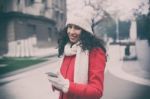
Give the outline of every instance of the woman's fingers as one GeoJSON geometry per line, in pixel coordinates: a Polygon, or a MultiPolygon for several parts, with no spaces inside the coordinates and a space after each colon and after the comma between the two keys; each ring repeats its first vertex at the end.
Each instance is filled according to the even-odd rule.
{"type": "Polygon", "coordinates": [[[51,82],[56,83],[58,82],[58,78],[54,77],[50,77],[47,79],[51,82]]]}

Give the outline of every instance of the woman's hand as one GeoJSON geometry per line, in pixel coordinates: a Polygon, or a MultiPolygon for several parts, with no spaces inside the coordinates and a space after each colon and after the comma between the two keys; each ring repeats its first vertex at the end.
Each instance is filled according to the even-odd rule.
{"type": "Polygon", "coordinates": [[[59,71],[57,74],[57,77],[49,76],[48,77],[50,78],[48,78],[50,82],[51,82],[53,87],[55,87],[55,88],[60,90],[64,92],[65,93],[67,93],[69,88],[69,80],[64,78],[59,71]]]}

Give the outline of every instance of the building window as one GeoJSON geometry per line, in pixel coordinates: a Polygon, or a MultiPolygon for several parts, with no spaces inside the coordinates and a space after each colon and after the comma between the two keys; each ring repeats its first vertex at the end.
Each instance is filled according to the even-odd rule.
{"type": "Polygon", "coordinates": [[[4,7],[2,3],[0,3],[0,12],[3,11],[4,7]]]}
{"type": "Polygon", "coordinates": [[[46,0],[42,0],[42,4],[43,2],[44,4],[48,1],[46,0]]]}
{"type": "Polygon", "coordinates": [[[28,37],[33,36],[36,34],[36,25],[30,24],[28,24],[27,27],[27,32],[28,30],[27,35],[30,36],[28,37]]]}
{"type": "Polygon", "coordinates": [[[58,0],[55,0],[54,2],[55,8],[58,8],[58,0]]]}
{"type": "Polygon", "coordinates": [[[59,11],[56,11],[55,14],[56,19],[58,20],[59,18],[59,11]]]}
{"type": "Polygon", "coordinates": [[[35,0],[25,0],[25,5],[28,6],[32,6],[33,5],[35,0]]]}
{"type": "Polygon", "coordinates": [[[48,3],[47,5],[47,0],[42,0],[42,4],[44,5],[44,9],[45,11],[48,7],[47,8],[48,3]]]}
{"type": "Polygon", "coordinates": [[[20,4],[20,0],[17,0],[17,4],[19,5],[20,4]]]}
{"type": "Polygon", "coordinates": [[[51,42],[52,38],[52,29],[50,28],[48,28],[48,34],[49,38],[48,36],[48,41],[51,42]]]}
{"type": "Polygon", "coordinates": [[[62,21],[63,19],[64,21],[64,15],[62,14],[60,16],[62,21]]]}

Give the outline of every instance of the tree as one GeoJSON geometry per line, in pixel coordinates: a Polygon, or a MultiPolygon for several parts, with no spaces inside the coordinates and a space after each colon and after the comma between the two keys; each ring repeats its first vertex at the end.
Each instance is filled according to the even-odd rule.
{"type": "MultiPolygon", "coordinates": [[[[113,36],[114,36],[114,27],[116,28],[116,32],[115,30],[116,35],[119,35],[120,21],[126,21],[128,22],[133,19],[136,18],[141,15],[146,15],[148,12],[149,3],[148,0],[114,0],[116,1],[112,0],[68,0],[70,3],[67,5],[69,5],[68,10],[71,11],[70,7],[71,8],[75,9],[79,9],[82,14],[81,8],[87,6],[89,6],[94,9],[95,13],[95,15],[93,17],[93,23],[92,27],[95,28],[97,24],[102,23],[104,23],[103,30],[101,27],[101,32],[104,32],[106,29],[106,33],[108,33],[110,28],[110,30],[113,29],[113,32],[111,31],[109,32],[113,33],[113,36]],[[109,25],[108,21],[111,20],[112,20],[110,27],[107,25],[109,25]],[[74,3],[77,2],[79,1],[80,2],[80,6],[79,3],[74,3]],[[76,2],[72,3],[70,2],[74,1],[76,2]],[[73,5],[75,6],[70,6],[73,5]],[[83,7],[78,7],[81,6],[83,7]],[[115,25],[114,23],[115,21],[115,25]]],[[[119,38],[118,36],[115,37],[119,38]]]]}
{"type": "MultiPolygon", "coordinates": [[[[115,37],[118,41],[119,39],[122,34],[118,33],[120,32],[119,29],[123,27],[119,27],[121,26],[120,21],[130,21],[136,18],[141,15],[144,15],[148,13],[148,9],[149,5],[148,4],[148,0],[129,0],[131,1],[127,0],[114,0],[116,1],[112,0],[86,0],[84,2],[86,7],[87,6],[91,6],[96,12],[96,14],[93,19],[93,28],[98,24],[102,22],[103,20],[110,19],[114,20],[116,24],[116,35],[115,37]]],[[[123,22],[122,26],[123,24],[127,24],[124,22],[123,22]]],[[[128,28],[129,28],[129,27],[125,27],[128,28]]],[[[129,26],[129,24],[127,25],[129,26]]],[[[105,26],[104,28],[106,28],[105,26]]],[[[125,30],[127,30],[126,28],[125,30]]],[[[123,35],[125,35],[124,33],[123,35]]],[[[128,35],[128,32],[127,33],[128,35]]]]}
{"type": "Polygon", "coordinates": [[[111,18],[116,19],[116,17],[120,20],[126,21],[130,20],[134,17],[138,17],[136,16],[146,14],[148,13],[148,0],[129,0],[131,1],[127,0],[114,0],[116,1],[112,0],[84,0],[85,7],[86,6],[90,6],[96,11],[96,15],[94,17],[94,21],[93,25],[94,24],[105,18],[111,18]]]}

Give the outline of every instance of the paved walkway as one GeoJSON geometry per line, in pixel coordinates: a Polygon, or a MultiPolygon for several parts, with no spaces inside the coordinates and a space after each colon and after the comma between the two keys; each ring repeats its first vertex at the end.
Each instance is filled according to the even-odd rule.
{"type": "Polygon", "coordinates": [[[110,46],[109,50],[108,52],[110,56],[107,64],[108,67],[107,68],[109,72],[117,77],[121,78],[122,79],[130,81],[136,83],[144,85],[150,86],[150,73],[141,68],[141,63],[140,65],[139,60],[135,61],[123,61],[121,60],[123,56],[123,51],[124,51],[122,47],[118,46],[110,46]]]}
{"type": "MultiPolygon", "coordinates": [[[[118,77],[124,79],[137,83],[138,83],[150,86],[150,72],[148,72],[142,69],[141,66],[140,62],[138,60],[136,61],[122,61],[121,59],[124,55],[123,49],[125,48],[118,46],[114,45],[116,46],[110,46],[108,52],[109,55],[107,64],[105,72],[109,71],[109,72],[118,77]]],[[[51,50],[48,55],[47,53],[45,56],[47,57],[52,55],[56,55],[56,50],[55,48],[51,48],[51,50]]],[[[13,72],[8,74],[8,76],[14,74],[16,74],[20,72],[29,70],[30,68],[29,69],[21,70],[13,72]]],[[[46,62],[41,64],[37,64],[37,66],[35,65],[32,67],[40,67],[42,65],[50,64],[51,60],[50,62],[46,62]]],[[[40,55],[40,57],[45,57],[41,55],[40,55]]],[[[57,60],[53,60],[51,61],[55,61],[57,60]]]]}
{"type": "Polygon", "coordinates": [[[123,61],[123,64],[122,69],[126,72],[131,74],[132,75],[137,76],[141,78],[150,80],[150,72],[149,72],[145,70],[141,67],[142,65],[138,60],[136,61],[123,61]]]}
{"type": "MultiPolygon", "coordinates": [[[[20,73],[16,75],[15,75],[0,79],[0,85],[3,85],[1,86],[0,87],[0,99],[58,99],[58,95],[59,93],[57,91],[53,92],[51,86],[51,85],[48,80],[47,75],[45,73],[50,71],[50,70],[54,71],[57,70],[57,62],[53,61],[55,62],[48,63],[43,66],[42,64],[39,68],[29,70],[25,72],[20,73]]],[[[14,71],[13,73],[15,73],[14,71]]]]}
{"type": "MultiPolygon", "coordinates": [[[[0,79],[0,85],[4,85],[2,86],[0,86],[0,98],[5,99],[46,99],[57,99],[58,95],[58,92],[52,92],[50,84],[46,77],[45,72],[47,72],[51,70],[53,71],[57,70],[58,62],[51,62],[53,63],[49,63],[39,66],[39,68],[27,71],[26,72],[15,75],[0,79]]],[[[138,61],[136,62],[126,62],[120,61],[120,57],[122,56],[122,51],[120,47],[118,46],[111,46],[109,49],[109,56],[105,72],[109,72],[113,75],[122,79],[133,82],[139,84],[150,86],[150,79],[146,77],[148,76],[147,73],[145,75],[145,71],[141,71],[143,70],[139,68],[140,66],[139,64],[138,66],[138,61]],[[137,70],[135,69],[137,68],[139,69],[138,73],[141,74],[143,73],[145,77],[144,77],[140,75],[133,74],[133,72],[137,70]],[[133,68],[133,66],[136,67],[136,68],[133,68]],[[118,53],[115,53],[116,52],[118,53]]]]}

